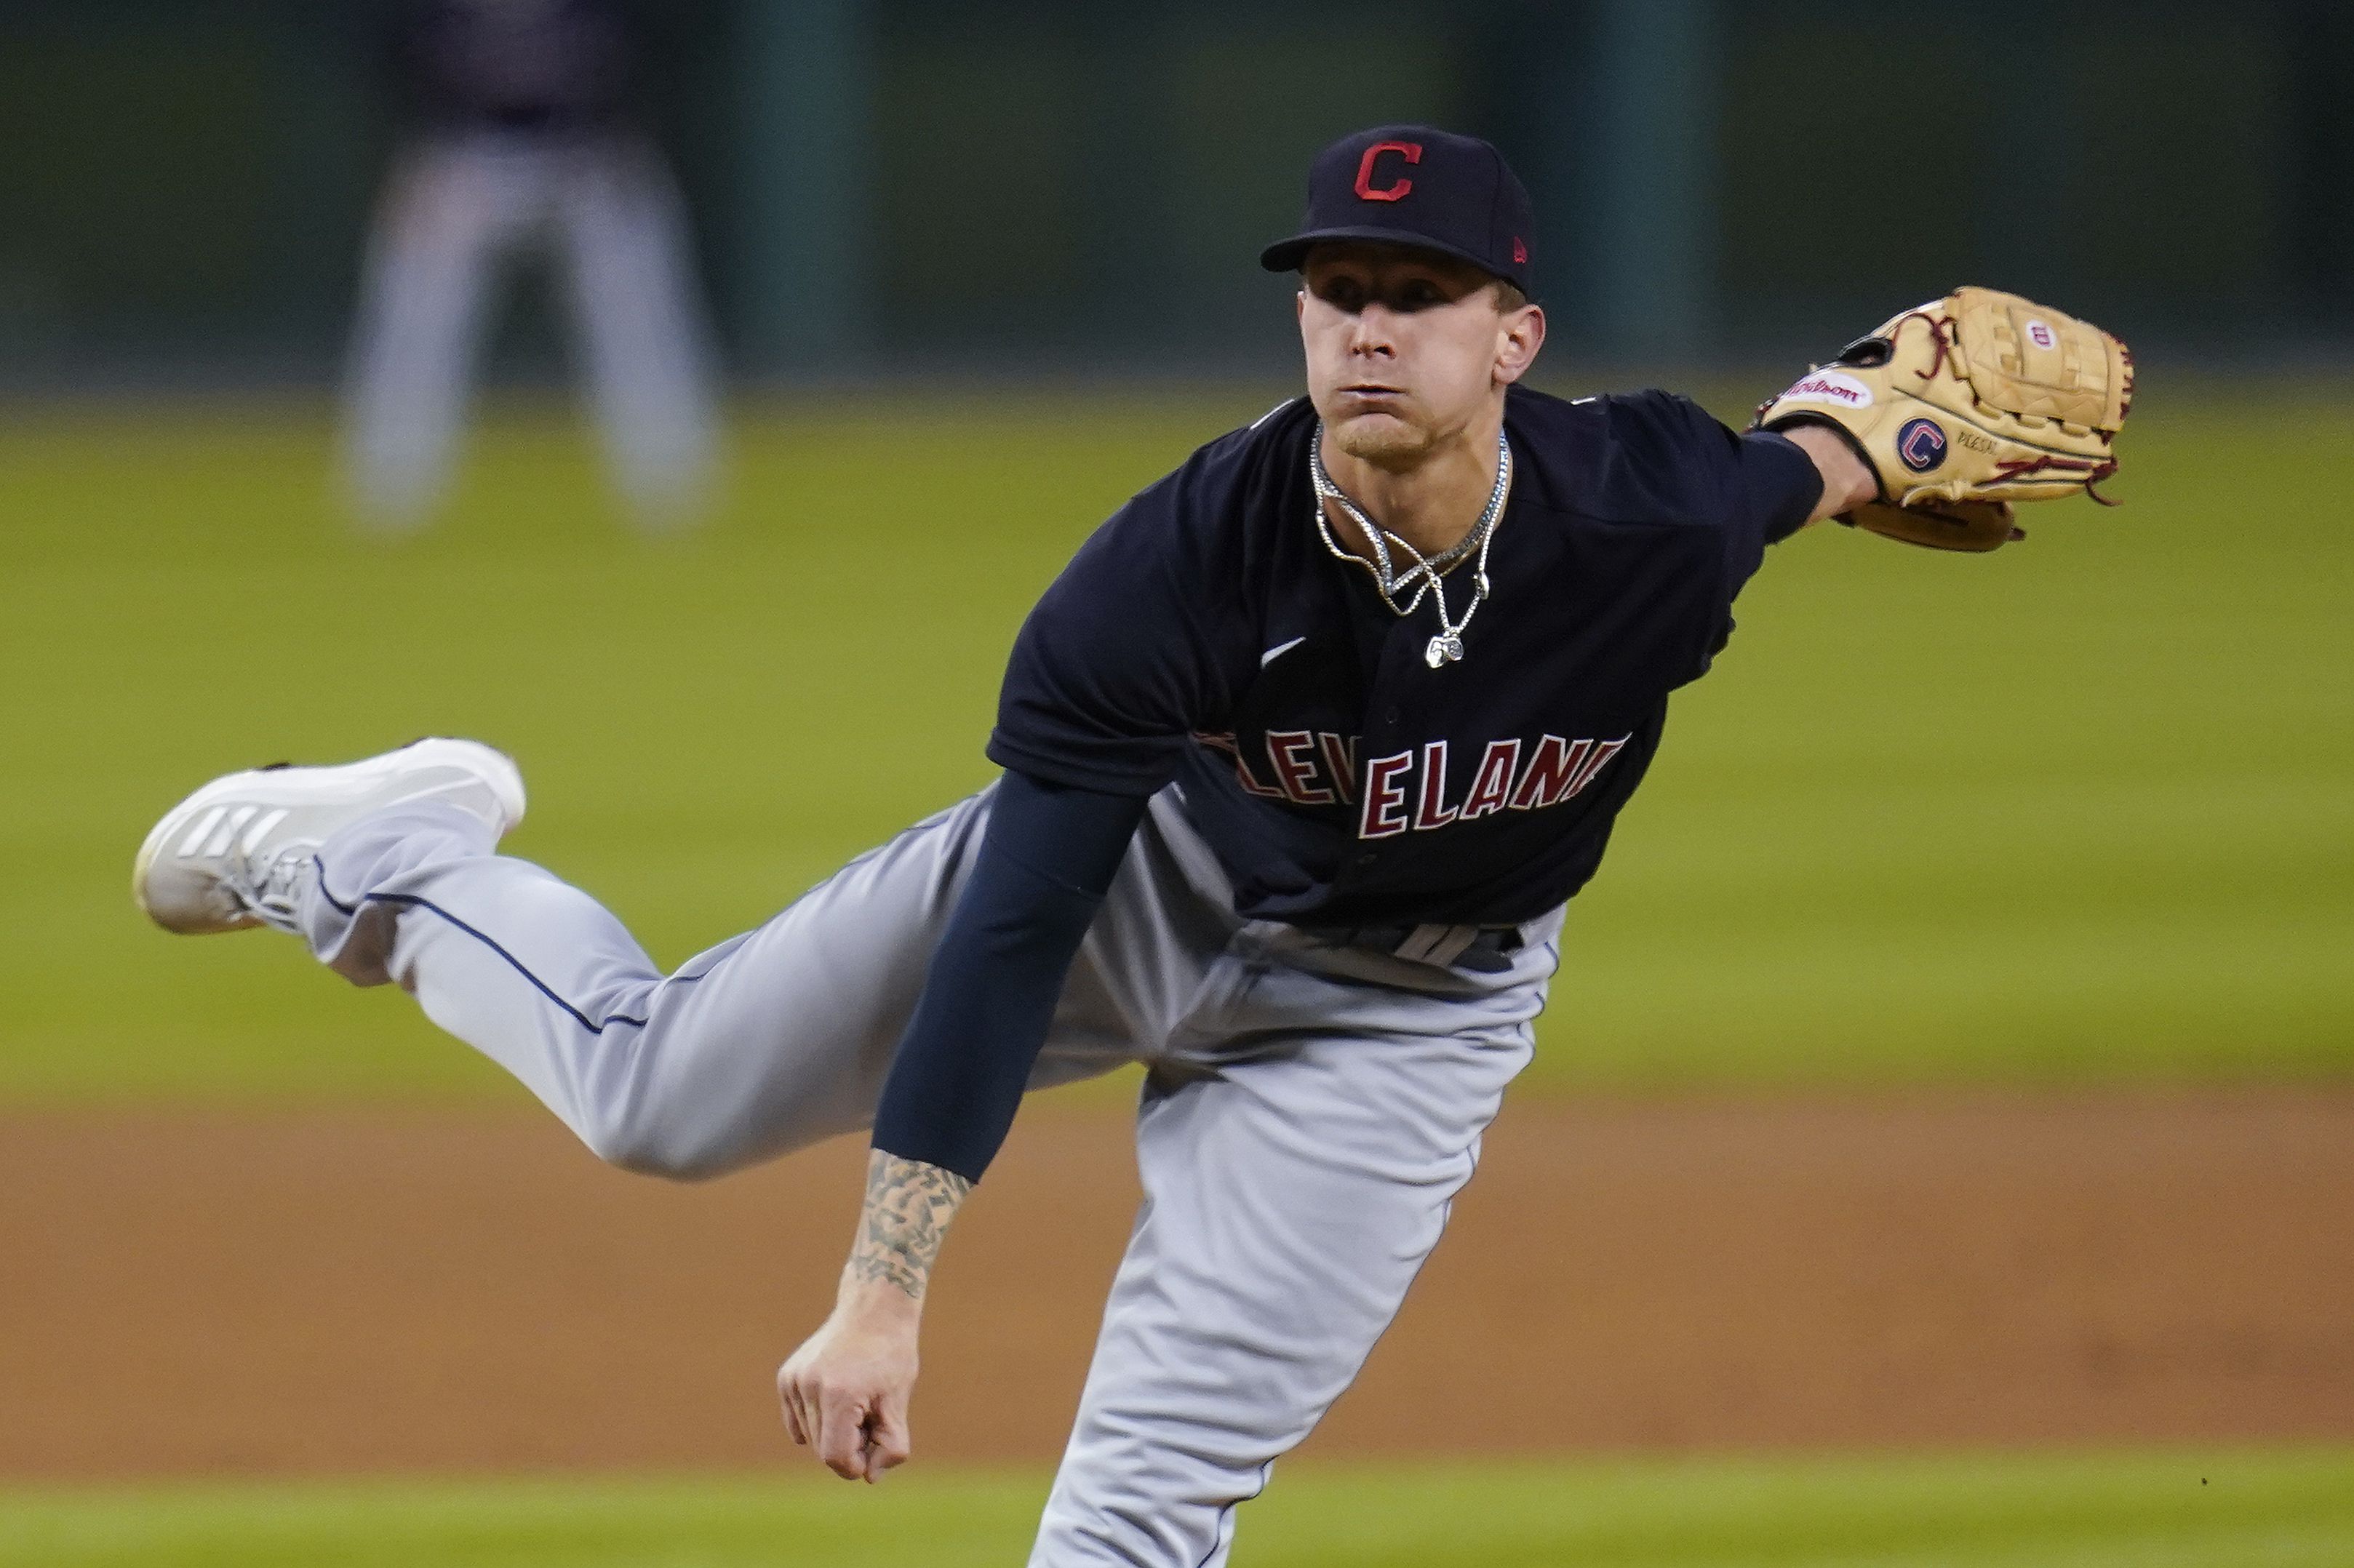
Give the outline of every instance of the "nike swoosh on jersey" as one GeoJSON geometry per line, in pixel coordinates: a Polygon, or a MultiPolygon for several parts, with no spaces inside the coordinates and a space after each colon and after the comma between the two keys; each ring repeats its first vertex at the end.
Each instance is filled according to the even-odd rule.
{"type": "Polygon", "coordinates": [[[1304,634],[1263,652],[1261,664],[1263,669],[1281,655],[1308,640],[1304,634]]]}

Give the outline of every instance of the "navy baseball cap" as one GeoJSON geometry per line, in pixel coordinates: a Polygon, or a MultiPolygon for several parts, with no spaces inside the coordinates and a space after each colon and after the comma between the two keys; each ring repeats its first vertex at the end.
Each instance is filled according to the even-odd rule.
{"type": "Polygon", "coordinates": [[[1491,143],[1420,125],[1395,125],[1359,132],[1332,143],[1318,155],[1310,172],[1308,208],[1299,233],[1267,247],[1259,259],[1268,271],[1297,270],[1311,245],[1331,240],[1383,241],[1434,250],[1470,263],[1533,296],[1533,208],[1525,188],[1491,143]]]}

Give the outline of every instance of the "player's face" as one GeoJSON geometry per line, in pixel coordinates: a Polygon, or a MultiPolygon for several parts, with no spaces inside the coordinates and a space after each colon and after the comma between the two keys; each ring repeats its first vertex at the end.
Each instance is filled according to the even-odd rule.
{"type": "Polygon", "coordinates": [[[1524,372],[1543,340],[1543,316],[1534,305],[1504,309],[1488,273],[1447,257],[1391,245],[1336,243],[1316,246],[1306,258],[1299,309],[1310,398],[1341,451],[1385,466],[1412,465],[1425,453],[1494,420],[1500,391],[1524,372]]]}

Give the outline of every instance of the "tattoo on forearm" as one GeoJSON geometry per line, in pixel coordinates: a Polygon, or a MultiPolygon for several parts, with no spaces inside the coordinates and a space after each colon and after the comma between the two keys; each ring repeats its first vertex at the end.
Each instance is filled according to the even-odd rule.
{"type": "Polygon", "coordinates": [[[968,1179],[938,1166],[893,1156],[879,1149],[871,1150],[864,1206],[859,1234],[846,1268],[854,1278],[892,1284],[911,1298],[921,1299],[948,1225],[972,1185],[968,1179]]]}

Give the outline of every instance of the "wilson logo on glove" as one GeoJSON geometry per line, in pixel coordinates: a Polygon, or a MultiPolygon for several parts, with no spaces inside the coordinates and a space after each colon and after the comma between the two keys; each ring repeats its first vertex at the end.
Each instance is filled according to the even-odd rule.
{"type": "Polygon", "coordinates": [[[1875,401],[1871,388],[1854,377],[1832,371],[1819,371],[1801,379],[1788,389],[1778,401],[1785,403],[1818,403],[1851,408],[1868,408],[1875,401]]]}

